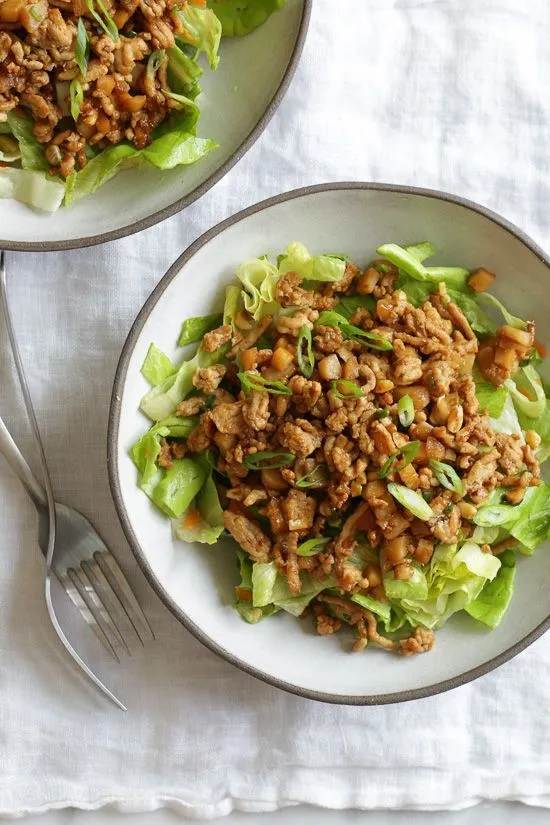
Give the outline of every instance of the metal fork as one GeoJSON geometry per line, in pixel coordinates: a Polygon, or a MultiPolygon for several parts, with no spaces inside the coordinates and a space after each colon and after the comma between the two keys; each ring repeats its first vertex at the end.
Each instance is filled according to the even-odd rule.
{"type": "Polygon", "coordinates": [[[0,451],[30,497],[38,512],[38,543],[46,558],[45,585],[46,602],[51,621],[62,643],[73,659],[93,683],[122,710],[126,710],[124,704],[109,690],[75,650],[62,628],[52,600],[51,573],[55,574],[73,603],[104,646],[118,662],[123,653],[130,654],[130,643],[137,638],[143,646],[146,640],[156,638],[120,567],[94,528],[82,514],[74,509],[55,502],[43,445],[22,364],[8,304],[4,254],[0,251],[0,301],[23,395],[38,450],[44,484],[43,490],[0,417],[0,451]]]}

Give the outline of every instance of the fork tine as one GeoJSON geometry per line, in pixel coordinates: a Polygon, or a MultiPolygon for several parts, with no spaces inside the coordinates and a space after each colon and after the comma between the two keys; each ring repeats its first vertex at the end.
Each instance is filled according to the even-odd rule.
{"type": "Polygon", "coordinates": [[[129,633],[133,639],[134,633],[133,626],[126,612],[117,595],[110,584],[95,558],[81,560],[81,568],[88,578],[97,596],[102,603],[104,607],[119,635],[129,655],[131,655],[131,651],[126,639],[129,633]]]}
{"type": "Polygon", "coordinates": [[[96,621],[117,651],[117,655],[120,661],[118,648],[122,647],[124,651],[129,653],[127,645],[104,606],[98,597],[86,575],[81,568],[70,568],[67,572],[73,583],[96,621]]]}
{"type": "Polygon", "coordinates": [[[72,580],[68,574],[73,571],[67,571],[66,575],[61,575],[57,574],[57,577],[65,591],[88,625],[102,644],[118,663],[120,663],[120,659],[108,636],[92,614],[77,588],[77,586],[72,580]]]}
{"type": "Polygon", "coordinates": [[[143,630],[150,639],[155,639],[154,633],[127,580],[113,555],[107,551],[96,551],[94,557],[122,605],[142,644],[144,645],[143,630]]]}

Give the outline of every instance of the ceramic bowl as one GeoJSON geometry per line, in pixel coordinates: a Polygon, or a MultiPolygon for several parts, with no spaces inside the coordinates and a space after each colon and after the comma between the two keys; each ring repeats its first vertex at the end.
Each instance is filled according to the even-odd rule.
{"type": "Polygon", "coordinates": [[[123,171],[91,196],[51,215],[38,212],[11,200],[0,200],[0,248],[26,251],[75,248],[113,240],[142,230],[180,211],[200,197],[228,172],[255,142],[273,115],[288,88],[300,56],[308,25],[312,0],[288,0],[286,6],[250,35],[242,38],[225,38],[220,48],[220,65],[216,73],[206,70],[201,81],[203,92],[198,100],[201,110],[198,134],[216,139],[220,147],[192,166],[160,172],[152,167],[123,171]]]}
{"type": "Polygon", "coordinates": [[[148,387],[139,370],[151,341],[176,358],[175,342],[183,317],[206,314],[222,306],[224,289],[241,261],[264,253],[274,256],[295,239],[316,252],[342,251],[361,265],[373,259],[376,247],[387,240],[405,244],[430,238],[440,250],[435,262],[475,267],[482,265],[498,274],[494,291],[516,315],[537,319],[542,342],[548,334],[547,320],[550,308],[549,259],[520,230],[480,206],[443,193],[375,184],[331,184],[289,192],[243,211],[203,235],[173,265],[147,301],[137,319],[124,346],[114,386],[108,441],[110,478],[116,506],[129,543],[153,587],[172,612],[203,643],[230,662],[272,684],[305,697],[338,703],[371,704],[405,701],[445,691],[484,674],[514,656],[544,632],[549,625],[550,548],[540,547],[532,558],[520,558],[514,599],[502,626],[489,633],[465,614],[456,616],[437,634],[435,648],[428,654],[404,659],[370,647],[362,654],[351,654],[340,636],[316,637],[310,623],[281,614],[252,626],[245,623],[231,606],[233,588],[238,578],[233,549],[223,544],[213,549],[183,544],[173,538],[169,521],[153,508],[136,485],[136,473],[127,449],[149,426],[137,407],[148,387]]]}

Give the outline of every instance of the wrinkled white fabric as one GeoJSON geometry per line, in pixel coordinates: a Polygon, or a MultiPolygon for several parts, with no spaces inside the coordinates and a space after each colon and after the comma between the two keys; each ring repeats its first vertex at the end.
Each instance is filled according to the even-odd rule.
{"type": "MultiPolygon", "coordinates": [[[[267,810],[301,801],[330,807],[457,808],[485,799],[514,799],[550,807],[549,638],[544,638],[498,671],[448,694],[405,705],[364,709],[326,706],[287,695],[243,674],[202,647],[163,607],[137,570],[118,523],[108,488],[105,441],[110,390],[120,349],[138,309],[174,258],[204,230],[246,205],[296,186],[330,180],[376,180],[440,188],[478,200],[509,217],[548,249],[550,242],[548,213],[550,170],[550,5],[544,0],[345,0],[314,0],[311,26],[301,63],[287,96],[261,139],[224,180],[185,212],[141,234],[91,250],[43,254],[9,254],[7,259],[14,314],[58,498],[80,508],[96,524],[131,576],[157,632],[157,642],[113,672],[114,684],[131,709],[124,715],[86,689],[67,665],[48,623],[41,590],[41,559],[37,550],[35,513],[4,463],[0,465],[0,815],[72,805],[90,809],[109,803],[134,812],[166,805],[189,817],[210,817],[238,810],[267,810]]],[[[0,407],[19,442],[28,449],[30,442],[2,330],[0,334],[0,407]]]]}

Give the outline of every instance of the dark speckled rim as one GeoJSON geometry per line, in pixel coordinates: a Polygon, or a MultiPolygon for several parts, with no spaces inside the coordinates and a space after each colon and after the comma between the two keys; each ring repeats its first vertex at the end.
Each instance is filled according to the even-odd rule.
{"type": "Polygon", "coordinates": [[[455,204],[485,217],[515,237],[550,269],[550,258],[524,232],[494,212],[471,201],[439,191],[403,186],[374,183],[343,182],[312,186],[291,191],[263,201],[232,216],[208,231],[195,241],[173,264],[147,300],[132,327],[123,348],[115,377],[108,424],[108,471],[113,498],[125,535],[140,566],[155,592],[177,619],[202,643],[213,652],[242,670],[271,685],[302,697],[328,703],[365,706],[397,703],[424,698],[450,690],[473,680],[491,671],[515,656],[540,637],[550,626],[550,616],[518,642],[497,656],[480,665],[457,676],[422,688],[392,693],[360,696],[331,694],[302,688],[275,678],[244,662],[210,638],[171,600],[155,577],[142,551],[127,514],[122,497],[118,468],[118,441],[122,392],[126,382],[129,361],[137,340],[145,323],[164,291],[185,265],[204,245],[233,225],[256,213],[286,201],[326,191],[365,190],[399,193],[437,199],[455,204]]]}
{"type": "Polygon", "coordinates": [[[67,250],[92,246],[108,242],[137,233],[163,221],[181,211],[200,198],[230,171],[254,144],[266,128],[282,101],[295,74],[305,41],[311,14],[313,0],[303,0],[303,9],[296,40],[288,65],[278,88],[261,118],[230,158],[208,178],[191,192],[179,200],[147,217],[119,229],[97,235],[64,241],[40,242],[25,242],[0,239],[0,249],[7,251],[17,251],[38,252],[67,250]]]}

